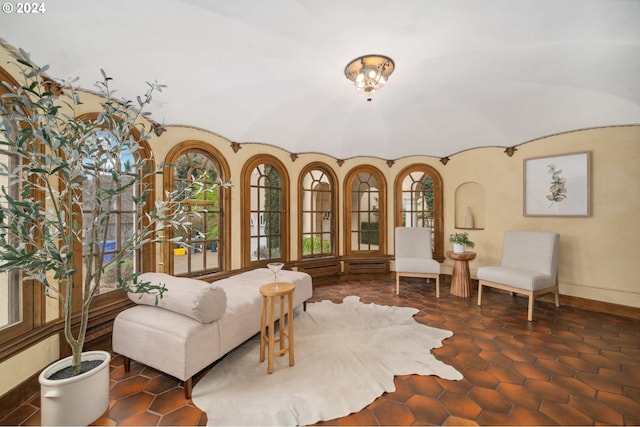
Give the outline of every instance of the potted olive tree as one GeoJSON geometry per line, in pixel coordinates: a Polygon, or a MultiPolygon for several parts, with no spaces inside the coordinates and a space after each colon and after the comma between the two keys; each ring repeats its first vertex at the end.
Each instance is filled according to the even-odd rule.
{"type": "Polygon", "coordinates": [[[135,102],[116,99],[110,86],[111,80],[102,70],[102,80],[96,83],[100,90],[100,107],[96,115],[82,116],[77,112],[83,98],[69,83],[54,82],[44,74],[46,67],[40,68],[33,63],[25,51],[14,52],[16,66],[22,79],[17,88],[2,82],[9,91],[1,100],[0,147],[8,161],[0,166],[0,271],[19,271],[22,280],[30,280],[40,284],[47,296],[58,299],[64,319],[63,333],[73,355],[41,371],[42,424],[86,425],[99,417],[107,408],[109,396],[109,352],[83,352],[92,300],[107,286],[118,287],[132,293],[154,293],[160,299],[165,288],[138,281],[136,269],[131,266],[134,254],[144,246],[160,241],[163,229],[170,227],[183,228],[190,226],[180,203],[193,188],[165,194],[162,201],[148,201],[153,191],[150,183],[163,169],[142,156],[140,142],[150,138],[144,118],[153,95],[164,87],[155,83],[148,83],[148,91],[135,102]],[[117,213],[112,209],[115,203],[125,204],[130,212],[131,226],[113,233],[117,213]],[[100,371],[99,385],[75,385],[75,381],[100,371]],[[49,376],[67,366],[69,374],[62,374],[63,379],[55,380],[49,376]],[[54,387],[74,383],[67,392],[54,387]],[[82,292],[72,290],[81,283],[82,292]],[[64,409],[69,402],[73,409],[64,409]]]}

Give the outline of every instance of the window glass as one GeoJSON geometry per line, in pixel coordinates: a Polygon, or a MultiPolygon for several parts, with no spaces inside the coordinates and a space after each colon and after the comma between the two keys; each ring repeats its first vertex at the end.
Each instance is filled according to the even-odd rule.
{"type": "MultiPolygon", "coordinates": [[[[43,316],[44,306],[43,300],[45,296],[43,292],[34,293],[34,281],[24,281],[19,271],[6,272],[0,270],[0,346],[17,338],[39,325],[43,316]]],[[[11,197],[19,199],[23,182],[9,183],[7,172],[15,169],[19,164],[19,157],[12,151],[8,151],[7,146],[0,143],[0,187],[11,197]]],[[[0,85],[0,96],[10,93],[9,87],[16,87],[20,85],[0,66],[0,81],[7,84],[0,85]]],[[[0,120],[0,139],[4,139],[4,123],[0,120]]],[[[0,206],[0,209],[5,209],[5,206],[0,206]]]]}
{"type": "MultiPolygon", "coordinates": [[[[138,183],[125,189],[117,198],[112,198],[109,208],[111,214],[109,223],[106,231],[107,235],[103,258],[105,270],[102,275],[100,293],[103,294],[118,289],[118,277],[122,277],[140,270],[141,249],[124,255],[122,262],[108,264],[113,259],[116,253],[120,252],[124,241],[132,236],[137,225],[140,213],[136,208],[133,200],[140,195],[142,186],[138,183]]],[[[128,153],[121,159],[112,159],[104,157],[98,159],[87,159],[83,162],[88,171],[83,186],[82,204],[83,228],[86,233],[86,225],[93,221],[93,209],[97,200],[96,194],[99,188],[106,190],[112,189],[116,185],[123,187],[135,179],[136,170],[129,170],[123,165],[128,161],[135,164],[137,153],[128,153]],[[113,170],[117,163],[121,165],[118,175],[120,182],[115,183],[113,177],[113,170]]],[[[103,139],[107,143],[115,144],[107,131],[99,131],[95,137],[103,139]]],[[[89,254],[89,248],[83,243],[83,284],[86,277],[85,264],[84,260],[89,254]]],[[[98,250],[93,250],[94,265],[100,255],[98,250]]],[[[99,245],[103,244],[102,239],[98,237],[99,245]]]]}
{"type": "Polygon", "coordinates": [[[349,243],[351,252],[379,252],[381,249],[381,234],[384,230],[380,227],[381,219],[381,206],[380,183],[375,175],[370,172],[364,171],[355,174],[350,183],[349,218],[349,243]]]}
{"type": "Polygon", "coordinates": [[[379,187],[376,178],[371,173],[363,172],[357,175],[354,180],[352,185],[351,236],[351,248],[356,251],[367,251],[378,250],[379,246],[379,187]]]}
{"type": "Polygon", "coordinates": [[[427,227],[432,229],[432,249],[434,253],[434,258],[441,260],[444,256],[442,236],[442,181],[439,174],[430,166],[422,164],[416,164],[408,167],[399,173],[396,183],[395,193],[396,207],[396,226],[413,227],[427,227]]]}
{"type": "Polygon", "coordinates": [[[431,177],[423,172],[414,172],[407,175],[402,182],[402,226],[409,227],[426,227],[433,228],[434,206],[433,181],[431,177]]]}
{"type": "Polygon", "coordinates": [[[283,213],[282,198],[282,187],[281,178],[276,168],[269,164],[264,163],[256,166],[251,172],[250,189],[250,261],[256,261],[277,259],[283,257],[282,248],[282,217],[283,213]]]}
{"type": "MultiPolygon", "coordinates": [[[[402,203],[401,207],[402,215],[402,226],[407,227],[425,227],[433,229],[434,225],[434,186],[432,178],[427,174],[423,172],[412,172],[407,175],[402,182],[402,203]]],[[[432,232],[432,247],[435,251],[435,245],[432,232]]]]}
{"type": "Polygon", "coordinates": [[[323,168],[315,168],[308,171],[304,176],[302,182],[301,218],[302,238],[301,244],[303,257],[312,257],[334,255],[335,251],[334,222],[335,218],[334,205],[334,190],[333,179],[323,168]]]}
{"type": "MultiPolygon", "coordinates": [[[[21,276],[18,271],[14,271],[8,272],[4,271],[0,273],[0,329],[5,328],[20,323],[23,319],[22,293],[20,284],[21,276]]],[[[12,170],[18,163],[17,156],[10,152],[0,149],[0,164],[12,170]]],[[[0,176],[0,188],[5,188],[11,197],[19,199],[19,185],[9,185],[8,178],[4,172],[0,176]]],[[[0,208],[5,208],[1,205],[0,208]]]]}
{"type": "Polygon", "coordinates": [[[190,232],[178,231],[176,235],[181,237],[186,246],[177,244],[172,247],[173,265],[173,273],[177,275],[196,275],[220,271],[222,262],[221,239],[221,188],[217,186],[222,178],[219,165],[215,158],[199,150],[193,150],[182,153],[175,162],[173,181],[174,189],[180,189],[185,188],[195,182],[199,188],[192,198],[183,201],[189,213],[188,218],[191,223],[190,232]]]}

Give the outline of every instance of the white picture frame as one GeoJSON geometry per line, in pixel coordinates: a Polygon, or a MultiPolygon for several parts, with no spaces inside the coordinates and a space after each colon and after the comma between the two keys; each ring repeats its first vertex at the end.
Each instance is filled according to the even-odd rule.
{"type": "Polygon", "coordinates": [[[590,185],[590,152],[582,152],[544,157],[524,159],[524,203],[523,212],[524,216],[550,216],[587,217],[591,216],[590,185]]]}

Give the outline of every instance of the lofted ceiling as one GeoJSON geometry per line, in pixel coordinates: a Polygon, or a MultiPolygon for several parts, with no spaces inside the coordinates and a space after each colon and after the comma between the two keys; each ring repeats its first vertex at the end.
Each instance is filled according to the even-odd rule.
{"type": "Polygon", "coordinates": [[[46,12],[38,14],[1,13],[0,36],[10,44],[27,50],[38,65],[50,64],[50,76],[68,79],[79,77],[78,85],[92,90],[102,67],[112,78],[122,97],[132,98],[146,91],[145,81],[157,81],[168,86],[153,102],[151,113],[155,121],[206,129],[238,143],[253,142],[275,145],[294,153],[319,152],[341,159],[366,155],[392,160],[411,155],[447,156],[476,147],[491,146],[509,147],[554,134],[595,127],[640,124],[640,1],[628,0],[136,0],[59,0],[44,2],[46,12]],[[364,54],[382,54],[393,58],[396,67],[385,88],[374,95],[372,103],[356,92],[342,72],[349,61],[364,54]]]}

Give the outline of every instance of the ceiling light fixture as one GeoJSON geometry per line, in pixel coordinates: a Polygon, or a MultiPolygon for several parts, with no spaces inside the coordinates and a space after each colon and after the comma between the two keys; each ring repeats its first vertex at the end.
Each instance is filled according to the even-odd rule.
{"type": "Polygon", "coordinates": [[[344,72],[346,77],[354,83],[357,91],[364,93],[368,101],[372,101],[372,94],[382,88],[385,84],[388,78],[395,69],[395,65],[392,59],[386,56],[380,55],[366,55],[357,58],[350,62],[345,68],[344,72]]]}

